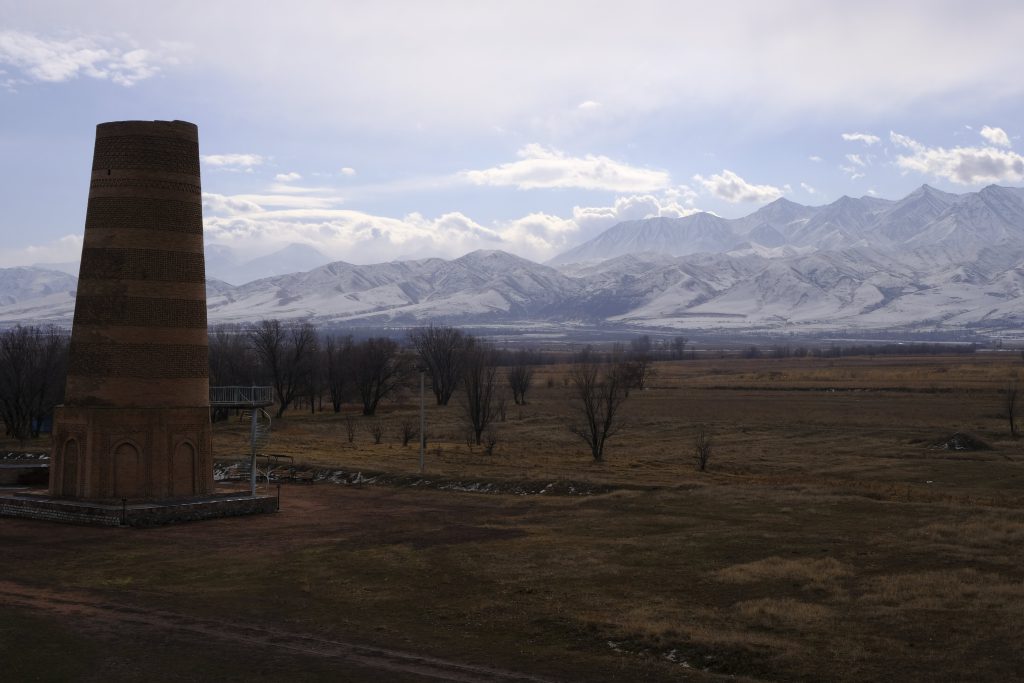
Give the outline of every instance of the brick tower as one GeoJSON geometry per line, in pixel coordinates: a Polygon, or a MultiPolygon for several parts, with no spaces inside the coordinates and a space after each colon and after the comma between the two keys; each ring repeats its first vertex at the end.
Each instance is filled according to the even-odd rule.
{"type": "Polygon", "coordinates": [[[98,500],[109,499],[153,500],[202,495],[213,491],[213,472],[208,385],[208,348],[198,134],[196,125],[181,121],[125,121],[99,124],[97,128],[64,405],[56,411],[49,491],[51,496],[98,500]]]}

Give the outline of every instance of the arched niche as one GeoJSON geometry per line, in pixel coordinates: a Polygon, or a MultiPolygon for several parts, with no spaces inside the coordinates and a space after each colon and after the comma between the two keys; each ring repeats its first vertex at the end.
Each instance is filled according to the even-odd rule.
{"type": "Polygon", "coordinates": [[[190,440],[183,440],[177,444],[172,455],[171,466],[171,496],[186,496],[195,494],[195,478],[197,467],[197,450],[190,440]]]}
{"type": "Polygon", "coordinates": [[[78,495],[78,479],[80,456],[80,451],[77,439],[71,437],[64,444],[61,454],[61,466],[60,495],[65,496],[74,497],[78,495]]]}
{"type": "Polygon", "coordinates": [[[141,494],[140,477],[141,473],[140,450],[135,444],[129,441],[122,441],[115,446],[112,453],[113,475],[113,496],[118,497],[134,497],[141,494]]]}

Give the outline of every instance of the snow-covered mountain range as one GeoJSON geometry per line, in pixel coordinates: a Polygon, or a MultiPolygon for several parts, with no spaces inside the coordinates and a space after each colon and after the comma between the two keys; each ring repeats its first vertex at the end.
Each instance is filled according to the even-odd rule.
{"type": "MultiPolygon", "coordinates": [[[[834,329],[943,330],[967,328],[992,331],[1024,329],[1024,189],[993,186],[959,196],[923,186],[900,201],[844,197],[826,206],[808,207],[780,199],[741,219],[726,219],[708,214],[623,222],[543,265],[500,251],[477,251],[453,260],[427,259],[366,265],[331,262],[302,273],[276,274],[237,286],[213,278],[207,282],[210,322],[255,320],[267,316],[344,324],[401,325],[434,320],[466,325],[519,323],[592,324],[646,328],[783,332],[822,331],[834,329]]],[[[39,268],[0,269],[0,321],[71,321],[74,277],[39,268]]]]}
{"type": "Polygon", "coordinates": [[[946,193],[925,185],[899,201],[868,197],[856,199],[845,196],[828,205],[813,207],[803,206],[781,198],[740,219],[724,219],[704,212],[681,218],[657,218],[619,223],[595,238],[559,255],[550,261],[551,265],[598,261],[647,250],[674,256],[684,256],[701,252],[716,253],[747,250],[772,255],[792,255],[814,251],[867,247],[904,252],[926,247],[952,247],[972,250],[1006,241],[1021,243],[1024,238],[1024,188],[1009,188],[992,185],[977,192],[960,195],[946,193]]]}
{"type": "Polygon", "coordinates": [[[233,250],[223,245],[206,245],[206,269],[207,277],[238,285],[262,278],[304,271],[329,263],[331,259],[310,245],[292,243],[270,254],[248,260],[241,260],[233,250]]]}

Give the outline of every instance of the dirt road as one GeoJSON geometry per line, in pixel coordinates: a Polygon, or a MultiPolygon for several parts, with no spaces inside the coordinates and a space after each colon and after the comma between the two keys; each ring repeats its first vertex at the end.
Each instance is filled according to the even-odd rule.
{"type": "Polygon", "coordinates": [[[350,665],[355,669],[379,672],[384,678],[390,674],[469,683],[500,682],[549,683],[549,679],[492,668],[466,664],[396,650],[320,638],[304,634],[232,622],[193,617],[179,613],[113,603],[85,593],[52,590],[0,580],[0,603],[73,620],[83,627],[130,632],[142,629],[169,636],[176,634],[189,637],[236,643],[258,648],[262,651],[273,650],[337,662],[341,666],[350,665]]]}

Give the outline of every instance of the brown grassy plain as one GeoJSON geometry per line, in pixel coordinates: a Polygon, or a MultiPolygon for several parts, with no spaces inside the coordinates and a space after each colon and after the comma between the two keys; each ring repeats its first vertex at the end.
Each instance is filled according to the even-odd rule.
{"type": "MultiPolygon", "coordinates": [[[[595,463],[567,426],[573,420],[562,366],[540,368],[525,406],[508,405],[493,456],[465,444],[458,406],[428,406],[427,479],[500,481],[574,481],[610,485],[613,492],[594,496],[517,496],[378,486],[284,485],[280,514],[147,530],[78,529],[11,519],[0,520],[6,579],[28,586],[74,590],[137,607],[236,624],[270,625],[295,633],[351,640],[521,671],[557,680],[1015,680],[1024,676],[1024,443],[1008,436],[999,393],[1022,366],[1018,357],[980,355],[961,357],[719,360],[661,363],[649,388],[626,402],[627,427],[610,442],[605,463],[595,463]],[[695,472],[692,441],[697,422],[708,426],[716,442],[707,473],[695,472]],[[928,447],[959,430],[990,442],[993,451],[953,452],[928,447]]],[[[116,628],[79,629],[72,619],[22,608],[0,612],[0,649],[15,656],[15,671],[42,673],[40,680],[130,680],[142,671],[152,680],[229,679],[398,680],[312,654],[141,627],[127,642],[116,628]],[[28,632],[35,647],[18,647],[28,632]]],[[[398,442],[399,424],[418,417],[418,398],[409,394],[371,419],[353,413],[355,442],[346,442],[345,415],[292,411],[276,424],[270,449],[313,467],[415,474],[419,452],[398,442]],[[369,427],[379,419],[385,428],[382,444],[373,444],[369,427]]],[[[221,457],[244,452],[245,424],[217,424],[214,445],[221,457]]]]}

